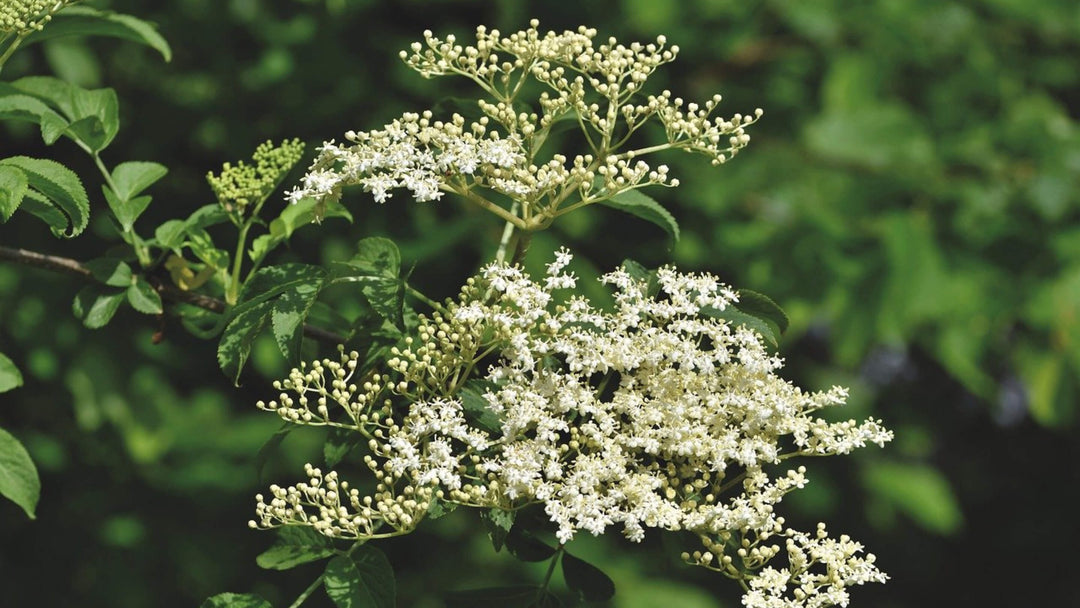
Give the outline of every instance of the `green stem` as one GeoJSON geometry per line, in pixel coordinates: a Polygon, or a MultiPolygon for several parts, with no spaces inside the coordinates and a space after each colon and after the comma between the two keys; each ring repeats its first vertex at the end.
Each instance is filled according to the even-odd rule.
{"type": "MultiPolygon", "coordinates": [[[[505,261],[507,251],[511,238],[514,233],[514,224],[508,221],[504,227],[495,259],[496,263],[500,264],[505,261]]],[[[511,214],[517,214],[519,203],[514,201],[511,208],[511,214]]]]}
{"type": "Polygon", "coordinates": [[[524,221],[509,211],[482,197],[470,190],[452,190],[456,193],[463,196],[468,200],[508,222],[520,229],[525,229],[526,226],[524,221]]]}
{"type": "Polygon", "coordinates": [[[322,574],[315,579],[300,595],[288,608],[299,608],[308,597],[322,584],[325,574],[322,574]]]}
{"type": "Polygon", "coordinates": [[[565,545],[560,543],[550,562],[543,581],[538,591],[536,601],[540,602],[546,593],[555,568],[565,549],[565,545]]]}
{"type": "Polygon", "coordinates": [[[417,299],[426,304],[434,310],[438,311],[448,316],[449,313],[444,306],[431,299],[421,292],[413,287],[406,284],[405,288],[408,293],[417,299]]]}
{"type": "Polygon", "coordinates": [[[3,66],[9,58],[20,45],[25,37],[25,35],[20,34],[7,48],[0,57],[0,70],[2,70],[3,66]]]}
{"type": "Polygon", "coordinates": [[[234,254],[233,266],[229,284],[226,291],[226,300],[228,304],[235,305],[239,295],[240,277],[245,247],[246,245],[247,234],[251,226],[251,221],[249,220],[240,227],[236,250],[234,254]]]}

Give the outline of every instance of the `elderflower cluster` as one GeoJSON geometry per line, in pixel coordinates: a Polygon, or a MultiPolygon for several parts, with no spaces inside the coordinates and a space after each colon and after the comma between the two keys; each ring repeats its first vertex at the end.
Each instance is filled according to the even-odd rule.
{"type": "Polygon", "coordinates": [[[42,30],[55,13],[74,2],[70,0],[5,0],[0,3],[0,32],[9,33],[15,33],[21,36],[32,32],[42,30]]]}
{"type": "Polygon", "coordinates": [[[345,496],[336,477],[309,469],[309,482],[289,488],[273,488],[270,503],[260,497],[254,527],[305,524],[333,537],[372,538],[411,531],[435,501],[504,510],[541,503],[563,544],[582,531],[598,535],[617,525],[631,541],[642,541],[647,528],[693,532],[707,549],[684,555],[686,561],[748,581],[747,607],[845,605],[845,587],[886,578],[849,538],[829,539],[821,527],[815,538],[788,527],[774,509],[786,494],[806,485],[805,467],[787,468],[784,463],[793,457],[844,454],[871,443],[882,445],[893,437],[877,420],[828,423],[815,413],[845,402],[846,389],[806,392],[777,375],[783,361],[768,351],[759,334],[725,319],[738,294],[709,274],[686,274],[665,266],[649,277],[625,267],[602,277],[614,291],[614,309],[599,309],[582,296],[563,293],[576,287],[577,278],[566,269],[573,257],[563,249],[538,282],[516,267],[493,263],[465,284],[458,299],[430,318],[422,318],[415,339],[406,339],[385,364],[390,372],[372,372],[364,382],[354,382],[356,355],[294,371],[280,387],[300,395],[259,407],[276,411],[286,420],[351,428],[370,439],[365,462],[376,476],[376,494],[362,498],[354,489],[345,496]],[[774,538],[786,538],[787,568],[768,565],[781,551],[774,538]]]}
{"type": "Polygon", "coordinates": [[[761,110],[725,118],[712,116],[721,98],[718,94],[698,105],[666,92],[644,96],[643,85],[656,68],[675,59],[679,47],[668,47],[662,35],[655,43],[622,45],[613,38],[597,45],[596,30],[582,27],[575,31],[539,33],[535,19],[528,29],[507,36],[480,26],[474,46],[460,46],[453,35],[441,40],[428,32],[401,55],[405,63],[426,77],[457,75],[473,80],[490,99],[478,99],[479,119],[470,121],[457,113],[441,119],[431,112],[407,113],[380,130],[346,133],[347,145],[326,142],[300,185],[286,196],[294,202],[305,197],[337,201],[346,186],[359,185],[381,203],[397,188],[406,188],[417,201],[432,201],[451,191],[503,217],[515,214],[523,229],[536,229],[574,208],[613,198],[624,192],[649,186],[678,186],[665,165],[651,165],[641,157],[675,148],[706,155],[715,165],[725,162],[750,142],[745,129],[761,116],[761,110]],[[578,126],[590,150],[582,154],[544,153],[544,146],[557,122],[568,121],[578,126]],[[652,120],[662,125],[665,136],[662,144],[635,147],[637,130],[652,120]],[[532,104],[519,97],[532,79],[545,89],[532,104]],[[498,193],[518,203],[514,210],[499,207],[491,193],[498,193]]]}
{"type": "Polygon", "coordinates": [[[220,204],[229,212],[241,214],[247,209],[258,205],[270,195],[285,176],[303,155],[304,145],[297,138],[275,146],[270,140],[259,145],[252,156],[252,165],[239,160],[236,164],[224,163],[221,172],[216,175],[212,172],[207,173],[207,180],[220,204]]]}

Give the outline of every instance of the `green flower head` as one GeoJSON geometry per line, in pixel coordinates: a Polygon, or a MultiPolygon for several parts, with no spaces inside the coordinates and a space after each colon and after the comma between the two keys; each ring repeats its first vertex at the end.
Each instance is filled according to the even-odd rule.
{"type": "Polygon", "coordinates": [[[256,207],[266,200],[288,172],[303,155],[304,145],[297,139],[285,141],[276,146],[270,140],[262,144],[254,152],[251,165],[239,160],[235,165],[226,162],[217,176],[212,172],[208,173],[207,179],[219,202],[228,212],[243,214],[247,209],[256,207]]]}

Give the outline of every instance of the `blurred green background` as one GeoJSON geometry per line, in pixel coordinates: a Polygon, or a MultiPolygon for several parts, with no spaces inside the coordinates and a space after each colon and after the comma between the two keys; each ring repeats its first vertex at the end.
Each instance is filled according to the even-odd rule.
{"type": "MultiPolygon", "coordinates": [[[[855,1],[607,0],[587,3],[339,0],[175,0],[165,3],[95,2],[157,23],[176,54],[169,65],[149,50],[118,41],[59,39],[14,55],[4,78],[53,72],[84,86],[112,86],[120,94],[122,129],[106,161],[153,160],[172,168],[139,226],[145,231],[213,200],[202,176],[225,161],[246,158],[259,142],[297,136],[313,145],[469,91],[463,81],[422,79],[402,66],[396,55],[425,29],[467,37],[478,23],[514,32],[538,16],[542,28],[565,29],[587,24],[627,42],[665,35],[682,49],[679,61],[655,75],[653,85],[694,100],[722,92],[721,114],[766,109],[749,148],[721,169],[687,154],[666,159],[683,187],[652,193],[678,217],[684,234],[675,246],[653,225],[601,208],[570,216],[534,245],[528,262],[538,265],[559,242],[567,243],[603,273],[627,256],[654,266],[670,261],[773,296],[793,318],[782,345],[789,377],[806,387],[851,386],[847,417],[881,416],[898,436],[887,448],[808,464],[811,486],[784,501],[790,521],[810,525],[820,519],[866,543],[893,581],[854,591],[855,606],[1080,605],[1070,568],[1079,529],[1071,496],[1077,480],[1077,399],[1080,387],[1080,68],[1080,5],[1071,0],[855,1]]],[[[189,607],[220,591],[256,591],[284,607],[319,573],[317,565],[283,573],[260,571],[253,560],[273,536],[247,530],[255,493],[272,481],[294,482],[304,461],[318,461],[322,437],[315,430],[292,434],[258,480],[253,456],[279,423],[252,406],[286,368],[271,339],[258,345],[239,389],[215,367],[215,344],[194,339],[170,320],[162,345],[150,344],[158,324],[129,310],[105,331],[86,331],[69,313],[77,283],[45,272],[0,264],[0,348],[25,371],[26,387],[0,396],[0,423],[25,443],[41,469],[43,489],[38,521],[28,522],[16,506],[0,501],[0,606],[189,607]]],[[[340,260],[362,236],[387,235],[398,241],[416,282],[437,298],[447,296],[493,251],[501,226],[457,203],[409,204],[401,194],[382,207],[357,191],[345,198],[357,221],[300,230],[279,260],[340,260]]],[[[459,511],[406,538],[383,543],[398,573],[400,606],[439,606],[437,591],[485,584],[531,582],[541,575],[490,549],[472,513],[459,511]]],[[[618,584],[612,607],[738,607],[739,590],[725,578],[679,565],[680,539],[652,535],[639,547],[613,539],[577,541],[570,549],[605,566],[618,584]]],[[[0,229],[3,244],[84,259],[101,254],[103,224],[71,243],[55,241],[40,222],[19,215],[0,229]]],[[[44,149],[35,129],[0,125],[0,155],[52,156],[81,171],[92,195],[100,190],[88,161],[67,143],[44,149]]],[[[347,294],[331,295],[331,304],[348,307],[347,294]]]]}

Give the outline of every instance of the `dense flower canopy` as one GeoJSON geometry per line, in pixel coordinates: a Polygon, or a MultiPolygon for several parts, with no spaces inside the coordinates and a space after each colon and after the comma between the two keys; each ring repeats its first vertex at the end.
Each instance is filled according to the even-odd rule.
{"type": "Polygon", "coordinates": [[[631,541],[643,540],[647,528],[694,531],[710,551],[687,556],[688,561],[732,574],[732,562],[712,558],[735,535],[752,549],[742,566],[759,568],[780,550],[766,541],[777,535],[788,538],[789,569],[768,571],[747,598],[765,598],[781,589],[778,577],[802,587],[813,563],[850,573],[839,586],[882,579],[871,557],[856,557],[862,546],[845,539],[827,552],[821,540],[787,528],[774,509],[786,493],[806,485],[805,468],[782,466],[792,456],[844,454],[870,443],[882,445],[893,436],[877,421],[828,423],[815,413],[845,402],[844,388],[809,394],[777,375],[783,361],[769,353],[759,334],[726,320],[723,313],[737,302],[737,293],[708,274],[685,274],[666,266],[651,276],[636,276],[624,267],[602,278],[614,290],[614,310],[601,310],[579,295],[562,296],[578,282],[566,268],[573,257],[561,250],[540,282],[511,265],[492,264],[467,284],[445,311],[423,319],[416,335],[365,383],[353,383],[355,354],[292,372],[278,401],[258,405],[297,423],[344,426],[371,438],[366,461],[380,483],[374,496],[363,496],[333,474],[309,467],[310,482],[286,489],[274,486],[269,503],[260,498],[254,527],[306,524],[329,536],[363,539],[411,532],[436,501],[509,511],[527,504],[541,503],[563,543],[583,530],[598,536],[617,524],[631,541]]]}

